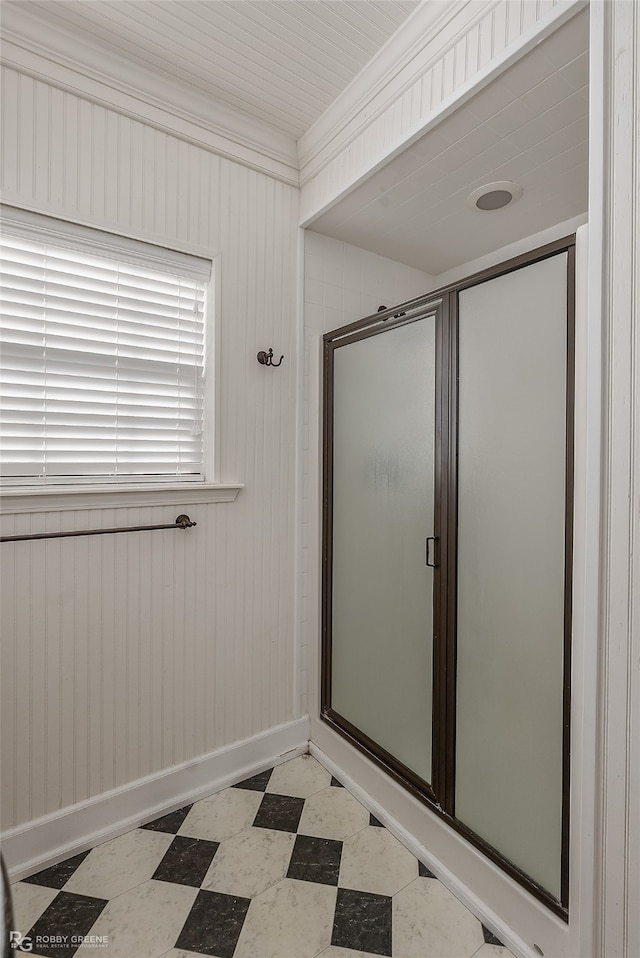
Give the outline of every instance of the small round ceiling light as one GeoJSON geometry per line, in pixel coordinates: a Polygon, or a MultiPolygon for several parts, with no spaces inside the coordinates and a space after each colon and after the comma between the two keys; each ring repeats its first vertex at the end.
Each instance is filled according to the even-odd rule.
{"type": "Polygon", "coordinates": [[[495,211],[503,208],[519,199],[523,192],[522,187],[515,183],[508,181],[498,181],[483,185],[472,192],[467,198],[467,204],[470,208],[482,211],[495,211]]]}

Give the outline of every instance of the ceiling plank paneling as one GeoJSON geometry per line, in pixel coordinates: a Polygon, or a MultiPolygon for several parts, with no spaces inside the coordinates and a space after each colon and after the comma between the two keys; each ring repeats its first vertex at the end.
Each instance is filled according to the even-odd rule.
{"type": "Polygon", "coordinates": [[[297,139],[321,114],[420,4],[420,0],[203,0],[18,0],[4,0],[5,4],[19,3],[46,24],[62,27],[78,36],[80,54],[82,37],[100,42],[101,46],[249,116],[262,120],[297,139]]]}
{"type": "Polygon", "coordinates": [[[391,160],[313,223],[313,230],[436,275],[586,212],[589,137],[588,110],[588,10],[574,17],[397,157],[391,160]],[[486,213],[470,208],[466,199],[473,190],[488,183],[505,180],[518,183],[523,189],[522,197],[510,207],[486,213]]]}

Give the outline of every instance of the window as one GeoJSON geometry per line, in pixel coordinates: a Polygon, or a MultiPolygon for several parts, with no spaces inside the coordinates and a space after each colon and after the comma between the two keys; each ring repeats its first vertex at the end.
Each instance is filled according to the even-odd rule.
{"type": "Polygon", "coordinates": [[[128,484],[170,481],[204,481],[205,310],[212,265],[210,261],[15,210],[5,210],[2,225],[2,318],[0,326],[0,360],[2,369],[0,439],[3,482],[11,486],[92,483],[128,484]]]}

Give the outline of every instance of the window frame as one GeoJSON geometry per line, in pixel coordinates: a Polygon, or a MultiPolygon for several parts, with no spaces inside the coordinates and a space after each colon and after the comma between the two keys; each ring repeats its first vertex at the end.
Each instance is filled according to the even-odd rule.
{"type": "Polygon", "coordinates": [[[8,482],[0,487],[0,513],[8,514],[116,507],[129,506],[209,503],[233,501],[243,487],[242,483],[221,483],[219,476],[220,427],[219,379],[220,253],[192,244],[159,244],[157,240],[97,226],[4,203],[0,207],[0,223],[9,221],[19,228],[26,226],[36,236],[38,232],[55,242],[57,236],[64,247],[64,239],[87,240],[87,251],[100,253],[101,248],[107,255],[129,250],[152,268],[162,268],[164,252],[166,265],[173,254],[204,259],[211,263],[210,278],[206,289],[203,418],[203,479],[187,478],[137,479],[108,482],[88,476],[72,482],[58,481],[38,484],[15,482],[8,482]],[[148,248],[157,249],[159,262],[153,260],[148,248]]]}

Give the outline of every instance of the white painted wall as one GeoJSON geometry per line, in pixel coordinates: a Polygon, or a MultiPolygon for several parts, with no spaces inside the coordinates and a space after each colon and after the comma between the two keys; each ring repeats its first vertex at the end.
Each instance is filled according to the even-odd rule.
{"type": "Polygon", "coordinates": [[[47,512],[2,517],[3,534],[171,521],[184,510],[199,524],[187,533],[159,532],[2,545],[2,828],[8,829],[97,797],[295,719],[293,634],[296,360],[296,295],[298,190],[144,123],[7,68],[2,77],[2,189],[5,202],[177,248],[219,256],[218,366],[219,480],[245,484],[235,502],[187,505],[145,506],[129,503],[124,493],[116,507],[74,510],[73,498],[47,512]],[[278,371],[257,365],[256,352],[271,347],[286,358],[278,371]]]}

